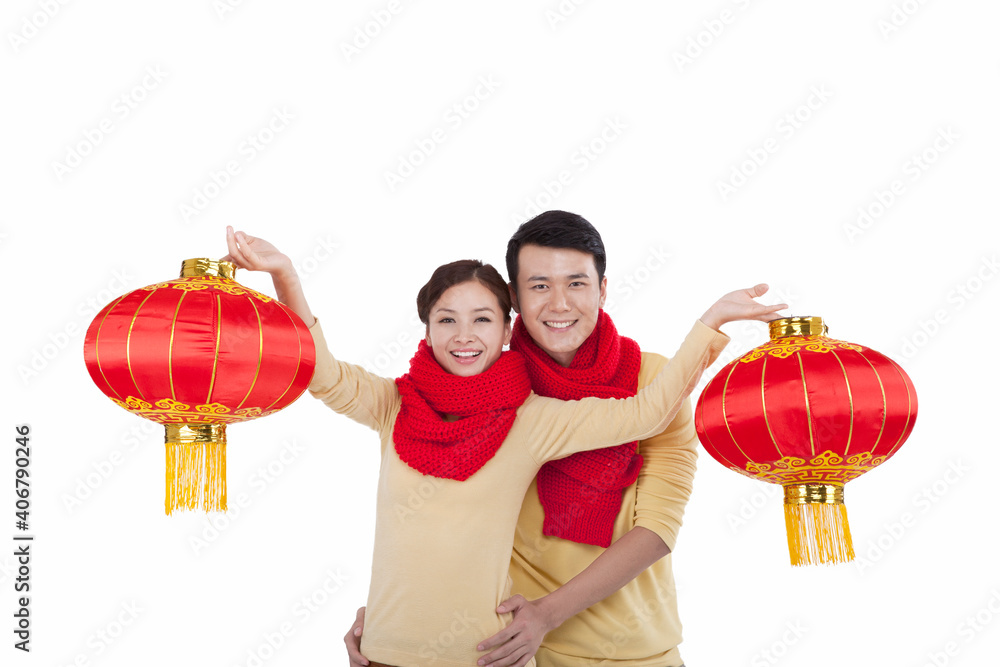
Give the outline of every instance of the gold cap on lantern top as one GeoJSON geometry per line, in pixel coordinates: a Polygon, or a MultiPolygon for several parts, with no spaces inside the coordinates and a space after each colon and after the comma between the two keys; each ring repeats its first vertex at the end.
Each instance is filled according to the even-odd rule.
{"type": "Polygon", "coordinates": [[[180,278],[202,276],[216,276],[227,279],[234,279],[236,267],[234,263],[226,261],[214,260],[207,258],[191,258],[183,261],[180,276],[180,278]]]}
{"type": "Polygon", "coordinates": [[[792,336],[826,335],[828,329],[821,317],[812,316],[782,318],[769,322],[769,333],[771,341],[792,336]]]}

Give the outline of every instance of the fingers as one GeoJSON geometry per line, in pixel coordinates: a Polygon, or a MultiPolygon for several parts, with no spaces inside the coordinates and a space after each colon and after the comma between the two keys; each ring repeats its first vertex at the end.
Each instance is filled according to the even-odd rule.
{"type": "Polygon", "coordinates": [[[249,261],[245,254],[244,249],[238,245],[238,236],[231,226],[227,226],[227,243],[229,251],[229,256],[236,265],[240,268],[249,269],[250,265],[249,261]]]}
{"type": "Polygon", "coordinates": [[[513,664],[517,658],[521,656],[526,649],[523,645],[513,641],[507,643],[479,659],[477,664],[485,666],[496,667],[513,664]]]}
{"type": "Polygon", "coordinates": [[[526,649],[528,648],[523,646],[512,652],[511,654],[497,659],[493,662],[487,663],[488,667],[522,667],[530,658],[532,654],[526,649]]]}
{"type": "Polygon", "coordinates": [[[499,632],[482,642],[477,646],[477,650],[484,651],[501,645],[505,643],[516,635],[518,631],[514,624],[508,626],[499,632]]]}
{"type": "Polygon", "coordinates": [[[356,628],[352,628],[344,638],[345,644],[349,657],[351,667],[364,667],[369,665],[369,661],[360,653],[360,643],[359,634],[356,628]]]}
{"type": "Polygon", "coordinates": [[[360,653],[360,638],[362,634],[366,607],[360,607],[356,614],[356,619],[349,632],[345,635],[344,640],[348,653],[351,667],[365,667],[371,663],[360,653]]]}
{"type": "Polygon", "coordinates": [[[250,237],[241,231],[239,231],[234,234],[239,245],[238,246],[243,255],[248,258],[256,258],[256,253],[251,246],[252,237],[250,237]]]}
{"type": "Polygon", "coordinates": [[[748,289],[747,293],[753,298],[759,297],[763,295],[768,291],[769,287],[766,283],[760,283],[748,289]]]}
{"type": "Polygon", "coordinates": [[[239,265],[241,258],[237,245],[234,232],[232,226],[227,226],[226,240],[229,253],[226,257],[226,261],[232,261],[242,268],[247,268],[239,265]]]}
{"type": "Polygon", "coordinates": [[[239,268],[253,270],[257,263],[257,259],[256,255],[250,247],[245,235],[241,232],[235,232],[231,226],[227,226],[227,242],[232,260],[239,268]]]}
{"type": "Polygon", "coordinates": [[[526,601],[524,597],[519,594],[501,602],[501,603],[497,608],[497,613],[506,613],[511,612],[523,606],[526,601]]]}

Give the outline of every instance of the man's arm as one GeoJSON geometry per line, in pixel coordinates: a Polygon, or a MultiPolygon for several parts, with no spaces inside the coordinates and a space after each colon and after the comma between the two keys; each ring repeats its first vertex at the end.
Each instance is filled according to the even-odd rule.
{"type": "MultiPolygon", "coordinates": [[[[684,405],[663,433],[639,442],[639,452],[645,458],[637,481],[634,511],[635,526],[607,549],[585,569],[563,586],[548,595],[530,602],[517,595],[501,605],[500,612],[513,612],[514,618],[509,626],[480,645],[482,650],[500,647],[480,660],[480,665],[494,664],[500,667],[518,664],[517,660],[508,661],[524,652],[520,647],[527,645],[531,655],[536,651],[545,635],[574,615],[613,594],[671,551],[676,540],[684,510],[692,490],[697,454],[697,443],[690,400],[685,400],[684,405]],[[517,640],[505,646],[512,637],[517,640]]],[[[644,353],[639,382],[640,387],[647,385],[669,361],[661,355],[644,353]]]]}
{"type": "Polygon", "coordinates": [[[655,532],[637,526],[613,543],[581,573],[548,595],[531,602],[518,595],[503,602],[496,610],[500,613],[513,613],[514,617],[511,623],[503,630],[479,645],[477,650],[488,650],[494,647],[500,647],[479,660],[477,664],[501,667],[524,664],[521,659],[533,656],[545,635],[574,615],[600,601],[623,587],[651,565],[671,551],[655,532]]]}

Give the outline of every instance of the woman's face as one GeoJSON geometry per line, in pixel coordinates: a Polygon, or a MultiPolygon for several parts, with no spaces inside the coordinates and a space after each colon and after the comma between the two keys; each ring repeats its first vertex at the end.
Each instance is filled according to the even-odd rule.
{"type": "Polygon", "coordinates": [[[466,377],[484,372],[499,358],[504,346],[509,343],[511,334],[510,322],[506,322],[496,296],[477,280],[470,280],[447,289],[430,309],[426,340],[439,364],[448,372],[455,375],[466,377]]]}

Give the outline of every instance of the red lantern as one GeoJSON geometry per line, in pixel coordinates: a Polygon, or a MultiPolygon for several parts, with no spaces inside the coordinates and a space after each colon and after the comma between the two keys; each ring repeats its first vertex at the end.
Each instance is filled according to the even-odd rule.
{"type": "Polygon", "coordinates": [[[180,278],[135,290],[108,304],[94,319],[87,332],[84,351],[88,371],[100,390],[120,407],[165,426],[167,463],[165,513],[178,509],[225,510],[227,506],[225,464],[226,425],[270,415],[289,405],[303,393],[312,377],[316,351],[308,328],[296,314],[278,301],[234,282],[235,265],[206,259],[184,260],[180,278]]]}
{"type": "Polygon", "coordinates": [[[898,451],[913,429],[917,412],[917,394],[907,374],[891,359],[867,347],[829,338],[821,317],[790,317],[770,322],[771,340],[728,364],[707,384],[696,405],[695,422],[700,441],[715,460],[738,473],[784,486],[786,526],[792,565],[851,561],[854,557],[843,494],[846,483],[886,461],[898,451]]]}

